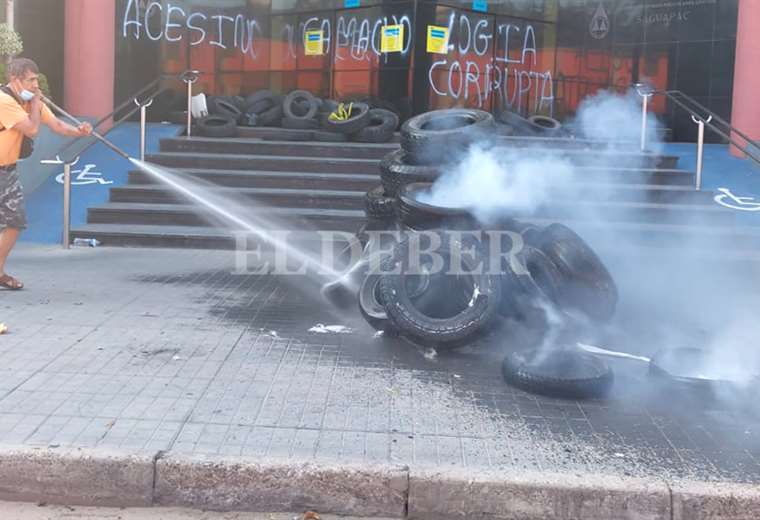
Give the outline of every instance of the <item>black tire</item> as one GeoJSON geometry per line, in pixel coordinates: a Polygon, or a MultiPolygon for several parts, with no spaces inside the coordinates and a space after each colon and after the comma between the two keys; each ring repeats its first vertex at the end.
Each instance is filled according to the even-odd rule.
{"type": "Polygon", "coordinates": [[[258,126],[273,126],[277,127],[281,126],[283,117],[283,110],[282,103],[276,103],[273,107],[259,114],[258,115],[257,120],[258,126]]]}
{"type": "Polygon", "coordinates": [[[293,118],[287,117],[282,118],[282,127],[288,129],[313,130],[319,128],[319,124],[315,119],[293,118]]]}
{"type": "Polygon", "coordinates": [[[505,381],[510,385],[528,392],[555,397],[582,399],[603,397],[607,395],[614,382],[613,372],[605,362],[591,355],[575,350],[567,350],[563,349],[551,352],[546,352],[536,349],[522,352],[513,352],[507,355],[502,364],[502,371],[505,381]]]}
{"type": "MultiPolygon", "coordinates": [[[[485,270],[477,270],[477,266],[486,257],[477,244],[469,244],[465,245],[443,232],[440,236],[441,244],[438,253],[451,263],[450,251],[472,246],[472,254],[461,255],[461,264],[466,271],[476,271],[466,276],[447,275],[465,283],[469,288],[470,301],[449,317],[432,317],[416,307],[410,296],[405,280],[408,275],[420,274],[410,272],[410,250],[411,236],[408,236],[395,246],[392,255],[384,259],[382,265],[382,273],[391,273],[398,269],[399,274],[383,274],[380,284],[381,299],[388,316],[399,331],[406,336],[423,344],[429,344],[441,347],[457,347],[468,343],[488,331],[495,321],[501,296],[501,288],[498,276],[489,273],[485,270]]],[[[449,273],[450,265],[444,265],[444,273],[449,273]]]]}
{"type": "Polygon", "coordinates": [[[233,137],[237,136],[237,126],[236,121],[228,117],[217,115],[209,115],[196,120],[196,130],[199,135],[207,137],[215,137],[219,138],[226,137],[233,137]]]}
{"type": "Polygon", "coordinates": [[[324,99],[320,107],[318,112],[320,115],[329,114],[337,110],[339,106],[339,104],[337,101],[329,99],[324,99]]]}
{"type": "Polygon", "coordinates": [[[314,139],[315,141],[324,142],[348,142],[348,137],[344,134],[333,132],[315,130],[313,133],[314,139]]]}
{"type": "Polygon", "coordinates": [[[412,164],[426,164],[447,162],[453,160],[460,154],[475,140],[490,136],[494,121],[493,116],[485,111],[473,109],[445,109],[425,113],[411,118],[402,125],[401,132],[401,145],[408,155],[408,162],[412,164]]]}
{"type": "Polygon", "coordinates": [[[417,165],[412,165],[407,163],[406,159],[407,153],[403,150],[399,149],[388,154],[382,159],[380,164],[381,182],[388,196],[395,196],[398,192],[401,186],[411,183],[418,182],[433,182],[438,178],[441,173],[440,168],[435,166],[417,165]]]}
{"type": "Polygon", "coordinates": [[[351,113],[350,118],[346,120],[336,121],[329,119],[329,113],[324,120],[324,128],[330,131],[348,134],[353,134],[364,128],[369,122],[370,114],[369,116],[370,107],[365,103],[358,102],[352,104],[351,113]]]}
{"type": "Polygon", "coordinates": [[[365,199],[365,209],[367,217],[378,219],[393,219],[396,215],[396,199],[385,195],[383,186],[378,186],[366,192],[365,199]]]}
{"type": "Polygon", "coordinates": [[[207,107],[209,111],[209,115],[217,115],[229,117],[237,121],[241,117],[242,112],[233,101],[228,98],[211,96],[208,101],[207,107]]]}
{"type": "Polygon", "coordinates": [[[238,124],[241,126],[254,127],[258,126],[258,115],[254,113],[246,113],[242,114],[238,120],[238,124]]]}
{"type": "Polygon", "coordinates": [[[243,114],[245,111],[246,106],[245,102],[245,98],[239,95],[237,95],[229,98],[229,99],[243,114]]]}
{"type": "Polygon", "coordinates": [[[564,225],[555,223],[544,229],[540,237],[539,247],[552,260],[564,277],[565,282],[559,297],[563,305],[578,309],[591,318],[600,321],[608,321],[614,314],[618,299],[617,287],[610,273],[593,250],[580,236],[564,225]]]}
{"type": "Polygon", "coordinates": [[[534,127],[527,119],[518,114],[507,109],[500,112],[496,118],[497,122],[511,129],[511,135],[522,136],[530,136],[534,135],[534,127]]]}
{"type": "Polygon", "coordinates": [[[246,111],[250,111],[250,107],[253,105],[263,101],[269,101],[271,105],[275,105],[275,96],[271,91],[267,90],[262,90],[246,97],[245,102],[246,111]]]}
{"type": "Polygon", "coordinates": [[[503,315],[513,314],[519,317],[524,317],[540,306],[555,307],[558,303],[564,282],[561,272],[548,256],[539,249],[529,245],[524,245],[522,249],[510,258],[516,263],[509,266],[509,270],[505,269],[506,274],[502,279],[504,291],[512,295],[511,305],[504,304],[501,309],[503,315]]]}
{"type": "Polygon", "coordinates": [[[370,274],[364,278],[359,290],[357,299],[360,312],[369,325],[373,327],[375,330],[382,331],[386,334],[395,335],[399,332],[388,317],[383,305],[380,300],[380,296],[379,283],[382,277],[378,274],[370,274]]]}
{"type": "Polygon", "coordinates": [[[296,90],[286,96],[283,102],[283,108],[285,117],[291,119],[313,119],[317,114],[319,104],[314,96],[307,91],[301,90],[296,90]],[[304,99],[308,104],[308,108],[305,114],[297,115],[293,110],[293,106],[296,101],[304,99]]]}
{"type": "Polygon", "coordinates": [[[245,112],[254,114],[258,115],[273,107],[275,104],[275,99],[272,95],[272,97],[262,99],[252,103],[246,106],[245,112]]]}
{"type": "Polygon", "coordinates": [[[381,109],[373,109],[369,111],[369,121],[367,125],[358,132],[352,135],[352,140],[357,142],[374,143],[382,143],[391,141],[393,137],[395,130],[398,126],[399,122],[398,116],[392,112],[381,109]]]}
{"type": "Polygon", "coordinates": [[[432,185],[428,183],[411,183],[401,187],[398,192],[397,212],[400,223],[413,230],[422,230],[440,228],[474,229],[475,220],[467,209],[459,208],[451,208],[436,206],[420,201],[418,196],[429,192],[432,185]]]}
{"type": "Polygon", "coordinates": [[[533,133],[537,135],[556,136],[561,134],[562,130],[562,124],[557,120],[548,116],[534,115],[527,118],[532,127],[533,133]]]}

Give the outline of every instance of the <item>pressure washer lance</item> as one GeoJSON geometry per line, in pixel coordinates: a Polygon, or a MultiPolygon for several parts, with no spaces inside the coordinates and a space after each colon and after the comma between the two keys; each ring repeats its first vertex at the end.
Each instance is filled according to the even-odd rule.
{"type": "MultiPolygon", "coordinates": [[[[99,133],[93,130],[92,135],[121,156],[128,160],[132,160],[132,158],[125,152],[107,139],[99,133]]],[[[40,96],[42,100],[49,105],[78,125],[84,124],[82,122],[67,112],[43,95],[40,96]]]]}

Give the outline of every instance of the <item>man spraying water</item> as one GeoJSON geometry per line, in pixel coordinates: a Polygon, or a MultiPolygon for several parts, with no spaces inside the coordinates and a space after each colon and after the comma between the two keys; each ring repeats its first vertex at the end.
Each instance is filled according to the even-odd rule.
{"type": "Polygon", "coordinates": [[[32,151],[33,140],[37,135],[41,124],[46,124],[53,132],[70,137],[82,137],[92,134],[92,126],[88,123],[83,123],[75,127],[57,118],[47,106],[43,104],[39,84],[39,69],[33,61],[25,58],[18,58],[11,61],[7,70],[9,84],[0,88],[0,179],[0,287],[12,290],[23,289],[23,282],[5,273],[5,262],[16,242],[21,230],[25,229],[27,223],[22,189],[16,168],[17,161],[29,156],[32,151]]]}

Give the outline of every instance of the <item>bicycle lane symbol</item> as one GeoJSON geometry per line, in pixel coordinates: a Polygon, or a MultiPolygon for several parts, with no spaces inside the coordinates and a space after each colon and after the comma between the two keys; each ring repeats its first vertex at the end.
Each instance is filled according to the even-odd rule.
{"type": "Polygon", "coordinates": [[[745,211],[760,211],[760,201],[758,201],[753,197],[742,197],[734,195],[728,188],[718,188],[719,194],[715,195],[714,200],[717,203],[725,207],[736,210],[745,211]]]}
{"type": "MultiPolygon", "coordinates": [[[[106,185],[113,184],[114,181],[106,180],[101,172],[93,171],[96,166],[95,164],[86,164],[83,169],[72,170],[72,178],[71,185],[82,185],[97,184],[106,185]]],[[[61,173],[56,176],[56,181],[61,184],[63,184],[64,173],[61,173]]]]}

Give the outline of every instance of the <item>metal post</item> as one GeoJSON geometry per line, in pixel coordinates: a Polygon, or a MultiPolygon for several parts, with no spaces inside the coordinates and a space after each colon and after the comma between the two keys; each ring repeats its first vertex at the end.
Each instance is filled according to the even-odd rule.
{"type": "Polygon", "coordinates": [[[692,115],[692,119],[698,126],[697,154],[696,167],[696,189],[697,191],[701,190],[702,181],[703,163],[704,139],[704,135],[705,123],[709,123],[713,116],[709,116],[707,120],[703,120],[692,115]]]}
{"type": "Polygon", "coordinates": [[[151,99],[149,102],[142,104],[135,98],[135,102],[140,108],[140,160],[144,162],[145,160],[146,134],[146,116],[147,108],[152,105],[153,100],[151,99]]]}
{"type": "Polygon", "coordinates": [[[641,133],[640,149],[643,153],[646,149],[647,131],[647,120],[649,99],[654,93],[650,87],[642,83],[638,83],[634,85],[637,92],[642,98],[642,110],[641,133]]]}
{"type": "Polygon", "coordinates": [[[41,164],[63,164],[64,168],[63,177],[63,229],[62,244],[64,249],[70,249],[70,226],[71,204],[71,167],[79,161],[79,156],[70,161],[62,161],[59,156],[54,160],[42,160],[41,164]]]}
{"type": "Polygon", "coordinates": [[[192,105],[192,84],[196,82],[200,74],[200,71],[194,70],[187,70],[180,75],[180,79],[187,83],[187,126],[186,133],[187,137],[191,136],[192,115],[191,111],[192,105]]]}

